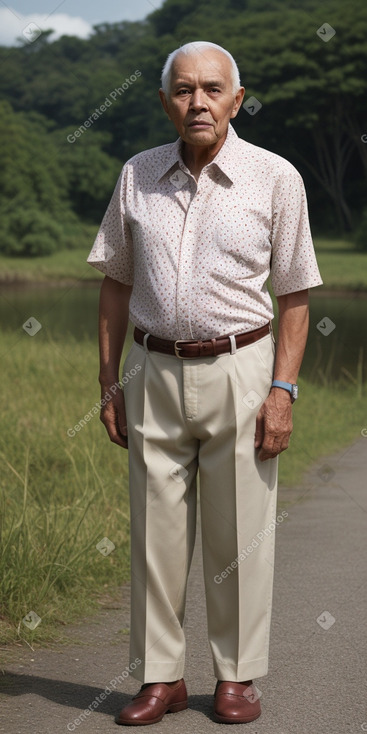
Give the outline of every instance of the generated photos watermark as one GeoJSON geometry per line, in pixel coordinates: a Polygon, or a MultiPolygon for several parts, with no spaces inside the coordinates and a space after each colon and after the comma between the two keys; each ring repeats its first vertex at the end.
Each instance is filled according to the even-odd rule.
{"type": "Polygon", "coordinates": [[[316,33],[319,37],[319,38],[325,42],[327,42],[336,35],[336,31],[330,24],[326,22],[321,26],[317,29],[316,33]]]}
{"type": "Polygon", "coordinates": [[[83,418],[71,428],[70,426],[66,432],[68,437],[72,438],[97,414],[99,414],[101,408],[108,404],[109,401],[116,395],[117,391],[129,382],[141,369],[141,365],[137,363],[130,371],[123,376],[120,382],[116,382],[110,387],[108,392],[105,393],[104,397],[93,406],[89,412],[85,414],[83,418]]]}
{"type": "Polygon", "coordinates": [[[35,23],[33,22],[29,22],[22,31],[22,34],[28,43],[33,43],[42,33],[42,29],[35,23]]]}
{"type": "Polygon", "coordinates": [[[178,483],[182,482],[188,475],[188,472],[184,466],[177,464],[170,470],[169,474],[172,478],[173,479],[178,483]]]}
{"type": "Polygon", "coordinates": [[[95,547],[101,554],[102,555],[106,557],[107,556],[114,550],[116,546],[115,545],[106,535],[102,540],[97,543],[95,547]]]}
{"type": "Polygon", "coordinates": [[[96,108],[94,112],[72,133],[67,136],[67,140],[71,145],[79,138],[81,137],[84,132],[94,124],[94,122],[100,118],[108,108],[112,106],[113,102],[125,92],[142,74],[140,70],[134,70],[136,71],[118,87],[111,91],[99,108],[96,108]]]}
{"type": "Polygon", "coordinates": [[[22,620],[23,624],[31,630],[33,631],[41,622],[41,617],[34,611],[32,610],[26,614],[23,618],[22,620]]]}
{"type": "Polygon", "coordinates": [[[70,732],[74,731],[80,724],[84,722],[91,713],[98,708],[101,703],[112,693],[119,683],[121,683],[130,675],[131,671],[135,670],[142,662],[140,658],[136,658],[121,674],[112,679],[101,693],[95,697],[89,706],[77,717],[72,721],[67,724],[67,728],[70,732]]]}
{"type": "Polygon", "coordinates": [[[316,327],[320,332],[322,335],[327,336],[332,333],[335,329],[336,328],[336,324],[327,316],[324,317],[324,318],[320,320],[316,326],[316,327]]]}
{"type": "Polygon", "coordinates": [[[316,621],[322,629],[327,630],[331,628],[335,622],[336,620],[334,616],[329,612],[325,610],[319,616],[316,621]]]}
{"type": "Polygon", "coordinates": [[[233,571],[239,566],[242,561],[249,557],[264,539],[266,537],[270,536],[277,526],[283,522],[286,517],[288,517],[288,511],[283,510],[281,514],[276,517],[266,528],[258,532],[246,549],[242,549],[240,553],[221,573],[213,577],[216,584],[221,584],[224,579],[228,578],[233,571]]]}
{"type": "Polygon", "coordinates": [[[249,99],[244,102],[242,106],[249,115],[254,116],[262,107],[262,103],[254,96],[250,96],[249,99]]]}
{"type": "Polygon", "coordinates": [[[34,336],[41,330],[42,326],[42,325],[35,317],[31,316],[22,326],[22,327],[26,333],[30,336],[34,336]]]}

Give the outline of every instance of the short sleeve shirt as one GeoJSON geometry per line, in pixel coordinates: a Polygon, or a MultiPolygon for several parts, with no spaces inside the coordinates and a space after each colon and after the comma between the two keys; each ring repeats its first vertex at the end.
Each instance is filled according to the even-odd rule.
{"type": "Polygon", "coordinates": [[[269,275],[276,297],[322,284],[310,232],[305,190],[300,174],[286,159],[239,138],[230,124],[226,140],[212,162],[203,167],[197,182],[182,159],[182,139],[137,154],[124,165],[88,259],[89,263],[111,278],[133,286],[130,301],[130,320],[143,331],[164,339],[206,339],[253,330],[273,319],[272,301],[266,285],[269,275]]]}

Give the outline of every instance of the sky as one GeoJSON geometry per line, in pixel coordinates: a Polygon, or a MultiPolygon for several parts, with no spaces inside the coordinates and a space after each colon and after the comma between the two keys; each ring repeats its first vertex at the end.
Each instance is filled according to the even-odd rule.
{"type": "Polygon", "coordinates": [[[163,0],[98,0],[34,0],[30,8],[30,0],[15,0],[9,3],[0,0],[0,45],[5,46],[19,45],[16,39],[20,37],[30,43],[39,30],[54,29],[53,41],[64,34],[87,38],[92,33],[93,25],[106,22],[111,23],[127,20],[131,21],[141,20],[163,4],[163,0]]]}

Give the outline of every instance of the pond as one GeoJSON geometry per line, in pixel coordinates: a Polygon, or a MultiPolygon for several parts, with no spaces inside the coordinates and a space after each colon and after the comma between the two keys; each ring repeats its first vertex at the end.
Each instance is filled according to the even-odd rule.
{"type": "MultiPolygon", "coordinates": [[[[321,295],[321,291],[316,293],[310,290],[310,329],[307,347],[302,367],[301,374],[304,378],[314,379],[321,376],[338,378],[347,371],[355,378],[359,359],[363,361],[364,369],[363,376],[366,380],[367,356],[367,299],[364,294],[350,294],[342,296],[321,295]]],[[[95,340],[97,349],[97,324],[99,284],[77,285],[54,287],[46,286],[0,286],[1,330],[6,331],[21,330],[24,322],[33,315],[42,325],[42,338],[50,337],[54,340],[62,340],[71,334],[78,339],[84,338],[95,340]]],[[[128,339],[132,338],[130,329],[128,339]]]]}

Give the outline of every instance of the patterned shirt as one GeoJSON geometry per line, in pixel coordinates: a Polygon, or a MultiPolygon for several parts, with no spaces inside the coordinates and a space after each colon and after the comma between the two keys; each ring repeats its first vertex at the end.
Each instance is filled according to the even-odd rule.
{"type": "Polygon", "coordinates": [[[139,153],[125,163],[87,262],[111,278],[133,286],[130,302],[130,320],[143,331],[164,339],[207,339],[256,329],[273,318],[272,302],[265,283],[270,275],[274,295],[278,296],[322,284],[316,260],[309,226],[306,196],[302,179],[297,170],[284,158],[239,138],[233,127],[229,124],[226,140],[212,162],[203,168],[197,182],[182,160],[182,139],[139,153]]]}

